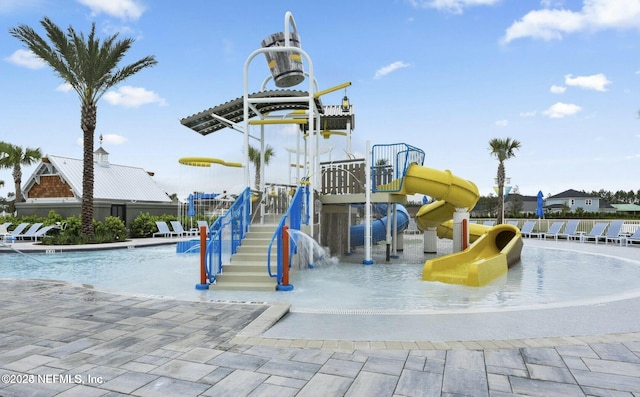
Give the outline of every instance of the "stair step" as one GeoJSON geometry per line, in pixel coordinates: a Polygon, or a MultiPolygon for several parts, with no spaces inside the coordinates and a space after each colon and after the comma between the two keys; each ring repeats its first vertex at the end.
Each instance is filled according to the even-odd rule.
{"type": "MultiPolygon", "coordinates": [[[[266,265],[267,261],[267,257],[266,250],[256,253],[248,252],[238,252],[232,256],[232,263],[237,262],[243,262],[247,261],[252,262],[260,262],[266,265]]],[[[273,249],[270,258],[272,263],[277,260],[277,254],[273,249]]]]}
{"type": "Polygon", "coordinates": [[[269,276],[264,272],[225,272],[216,276],[216,282],[224,283],[224,284],[232,282],[240,282],[263,283],[269,283],[274,285],[276,279],[269,276]]]}
{"type": "MultiPolygon", "coordinates": [[[[223,273],[233,272],[234,273],[259,272],[265,275],[267,274],[267,269],[266,262],[237,262],[235,261],[229,264],[228,264],[223,267],[223,273]]],[[[272,273],[275,273],[276,263],[272,261],[272,273]]]]}
{"type": "Polygon", "coordinates": [[[217,282],[212,286],[214,290],[244,290],[267,291],[275,291],[276,287],[275,280],[270,283],[258,282],[225,282],[220,284],[217,282]]]}

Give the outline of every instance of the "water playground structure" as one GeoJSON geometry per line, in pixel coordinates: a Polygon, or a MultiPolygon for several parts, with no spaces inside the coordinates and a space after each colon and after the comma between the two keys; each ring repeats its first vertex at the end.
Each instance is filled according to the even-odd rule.
{"type": "Polygon", "coordinates": [[[422,279],[471,286],[482,286],[502,275],[519,261],[523,243],[519,229],[511,225],[484,226],[469,223],[469,212],[480,198],[476,185],[445,170],[441,171],[423,166],[425,154],[421,149],[405,143],[367,145],[366,158],[338,160],[320,163],[320,138],[329,139],[334,136],[347,138],[347,154],[351,149],[351,135],[355,125],[355,112],[346,95],[347,82],[321,91],[315,78],[312,59],[303,49],[292,13],[286,12],[283,31],[266,37],[260,48],[251,53],[244,64],[243,96],[181,119],[181,124],[204,136],[226,129],[241,133],[244,138],[242,165],[213,158],[196,157],[181,159],[182,164],[200,166],[218,165],[243,167],[246,187],[233,204],[206,230],[200,229],[201,278],[197,288],[238,289],[292,290],[288,275],[294,260],[311,265],[315,258],[301,258],[297,253],[298,234],[289,231],[301,231],[337,255],[351,252],[352,247],[364,245],[364,266],[373,264],[371,257],[372,244],[383,240],[387,247],[387,259],[397,252],[402,243],[402,229],[408,222],[408,214],[402,205],[407,203],[407,195],[420,194],[432,197],[435,201],[421,207],[415,218],[418,229],[424,233],[424,252],[436,253],[438,237],[453,239],[453,253],[427,260],[424,265],[422,279]],[[261,186],[253,191],[249,173],[249,139],[258,140],[263,157],[269,126],[297,125],[295,170],[297,185],[285,211],[275,217],[267,212],[264,156],[260,161],[261,186]],[[260,55],[264,56],[271,73],[263,81],[259,92],[249,93],[249,66],[260,55]],[[345,95],[340,105],[323,105],[323,96],[344,89],[345,95]],[[364,210],[364,222],[354,224],[354,211],[364,210]],[[307,91],[290,89],[306,81],[307,91]],[[373,212],[386,211],[386,215],[374,220],[373,212]],[[277,89],[267,89],[271,81],[277,89]]]}

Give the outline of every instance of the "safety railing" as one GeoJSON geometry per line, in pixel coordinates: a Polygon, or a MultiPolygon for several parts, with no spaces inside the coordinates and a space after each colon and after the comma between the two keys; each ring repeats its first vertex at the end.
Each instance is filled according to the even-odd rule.
{"type": "Polygon", "coordinates": [[[399,192],[402,188],[403,179],[409,166],[414,163],[422,166],[425,156],[424,152],[420,149],[404,143],[398,143],[394,144],[385,144],[373,145],[371,153],[371,180],[374,192],[399,192]]]}
{"type": "Polygon", "coordinates": [[[251,192],[250,188],[246,188],[238,197],[223,216],[219,217],[210,227],[209,234],[210,237],[206,245],[205,264],[207,271],[207,275],[209,282],[213,283],[217,274],[221,274],[223,264],[230,261],[231,255],[235,254],[239,245],[246,235],[250,224],[251,202],[251,192]]]}
{"type": "MultiPolygon", "coordinates": [[[[290,259],[295,249],[296,244],[286,244],[283,240],[283,230],[300,230],[302,224],[309,224],[309,188],[308,184],[302,184],[297,190],[292,198],[288,209],[281,219],[275,231],[267,250],[267,271],[270,277],[275,277],[277,281],[277,290],[289,290],[293,288],[288,282],[288,270],[290,266],[290,259]],[[271,267],[271,255],[274,243],[276,243],[277,255],[277,259],[276,274],[273,274],[271,267]],[[288,247],[287,253],[282,247],[288,247]]],[[[292,239],[291,234],[287,233],[285,238],[292,239]]],[[[297,237],[293,236],[294,241],[297,237]]]]}

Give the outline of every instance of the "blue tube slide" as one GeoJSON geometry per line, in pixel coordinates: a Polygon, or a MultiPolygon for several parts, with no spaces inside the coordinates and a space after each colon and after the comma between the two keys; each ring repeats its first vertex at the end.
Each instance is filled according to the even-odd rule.
{"type": "MultiPolygon", "coordinates": [[[[386,204],[378,204],[373,206],[374,213],[386,216],[371,222],[371,228],[372,244],[386,240],[387,216],[386,217],[387,209],[386,204]]],[[[350,229],[351,243],[351,247],[364,246],[365,224],[352,225],[350,229]]],[[[396,223],[398,232],[401,232],[405,230],[409,224],[410,216],[405,207],[400,204],[396,204],[396,223]]]]}

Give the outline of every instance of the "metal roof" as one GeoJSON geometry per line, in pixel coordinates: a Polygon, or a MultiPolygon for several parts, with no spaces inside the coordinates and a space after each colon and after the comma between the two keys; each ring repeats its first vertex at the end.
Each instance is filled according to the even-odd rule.
{"type": "MultiPolygon", "coordinates": [[[[204,136],[230,126],[226,123],[212,116],[214,114],[233,123],[240,123],[244,121],[243,96],[225,103],[205,110],[195,114],[181,119],[181,124],[204,136]]],[[[292,101],[257,103],[252,104],[260,113],[264,114],[275,111],[290,110],[308,110],[308,102],[294,99],[308,97],[308,92],[296,90],[270,90],[251,94],[249,98],[282,98],[291,97],[292,101]]],[[[351,124],[353,130],[355,121],[351,105],[348,112],[342,112],[341,106],[323,106],[319,98],[314,98],[315,106],[321,117],[321,128],[328,130],[346,130],[348,120],[351,124]]],[[[250,107],[249,112],[250,118],[258,116],[250,107]]],[[[304,131],[309,127],[303,125],[304,131]]]]}
{"type": "MultiPolygon", "coordinates": [[[[171,202],[170,198],[155,182],[151,176],[142,168],[105,163],[94,163],[94,200],[111,200],[153,202],[171,202]]],[[[51,155],[47,155],[48,163],[44,160],[39,164],[34,173],[28,180],[23,190],[27,191],[36,181],[40,175],[57,175],[69,185],[76,198],[80,199],[82,195],[82,183],[83,163],[82,159],[76,159],[51,155]]]]}

